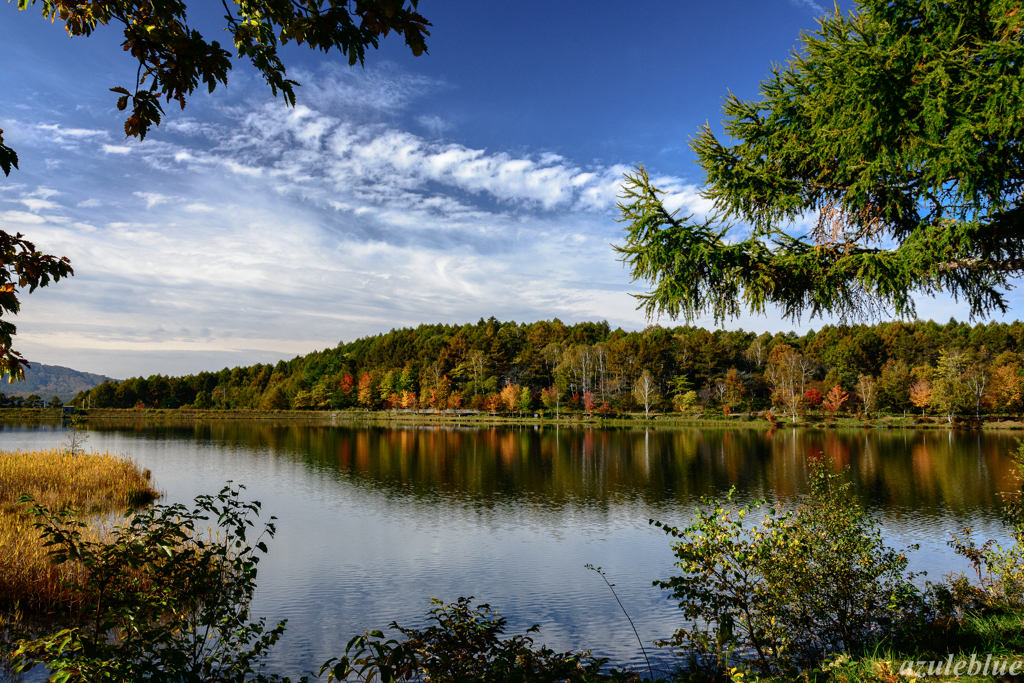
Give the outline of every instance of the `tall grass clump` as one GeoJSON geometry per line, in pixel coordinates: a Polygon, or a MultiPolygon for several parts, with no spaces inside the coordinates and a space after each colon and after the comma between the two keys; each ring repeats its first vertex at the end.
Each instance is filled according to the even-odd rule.
{"type": "Polygon", "coordinates": [[[26,497],[55,564],[81,563],[86,569],[86,580],[71,587],[82,609],[28,632],[15,634],[9,647],[12,673],[19,676],[37,667],[49,668],[49,680],[67,683],[126,682],[287,683],[289,679],[265,672],[267,654],[285,631],[284,621],[271,627],[262,619],[251,619],[250,608],[256,588],[257,566],[275,532],[274,517],[260,529],[256,524],[261,504],[240,499],[241,486],[225,486],[217,496],[198,496],[192,509],[181,504],[148,506],[110,528],[110,539],[96,543],[83,536],[84,523],[72,509],[52,510],[26,497]],[[220,529],[204,533],[213,519],[220,529]]]}
{"type": "Polygon", "coordinates": [[[65,583],[83,580],[84,575],[78,563],[55,565],[50,561],[39,532],[33,525],[35,521],[18,499],[24,493],[52,509],[71,507],[87,515],[90,522],[85,534],[98,541],[106,537],[104,518],[138,508],[155,500],[159,495],[150,482],[148,471],[142,471],[132,459],[107,453],[76,453],[68,448],[38,451],[0,451],[0,549],[0,608],[19,604],[22,609],[47,611],[73,603],[73,594],[65,583]]]}

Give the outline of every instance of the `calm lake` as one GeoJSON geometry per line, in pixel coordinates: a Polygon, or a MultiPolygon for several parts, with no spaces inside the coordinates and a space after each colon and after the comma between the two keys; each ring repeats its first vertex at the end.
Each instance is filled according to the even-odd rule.
{"type": "MultiPolygon", "coordinates": [[[[668,637],[679,624],[678,608],[650,583],[671,575],[673,559],[666,535],[648,525],[649,517],[682,526],[702,495],[722,495],[735,486],[742,500],[761,498],[790,504],[807,491],[808,455],[822,454],[849,468],[856,491],[881,524],[891,546],[921,545],[911,556],[911,568],[935,580],[966,565],[945,546],[950,532],[970,524],[982,538],[1007,539],[998,520],[999,491],[1011,489],[1009,449],[1016,447],[1014,434],[930,431],[601,429],[312,426],[286,423],[206,422],[188,426],[103,426],[90,429],[86,449],[127,454],[151,471],[167,502],[187,502],[200,493],[216,493],[228,479],[247,486],[248,498],[262,501],[264,517],[278,516],[278,534],[260,568],[255,615],[289,620],[287,633],[276,649],[271,670],[295,677],[340,654],[351,635],[390,624],[421,625],[431,596],[449,601],[472,595],[507,616],[513,633],[540,623],[538,642],[560,649],[590,649],[617,664],[641,667],[643,660],[637,641],[607,586],[583,564],[603,566],[651,653],[653,640],[668,637]]],[[[54,448],[65,438],[61,427],[7,425],[0,427],[0,450],[54,448]]],[[[669,654],[653,652],[664,665],[669,654]]]]}

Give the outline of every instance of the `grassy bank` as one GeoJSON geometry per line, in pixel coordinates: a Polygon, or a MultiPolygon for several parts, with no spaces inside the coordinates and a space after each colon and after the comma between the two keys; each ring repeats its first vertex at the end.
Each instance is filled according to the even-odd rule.
{"type": "MultiPolygon", "coordinates": [[[[183,408],[179,409],[92,409],[78,413],[85,423],[139,422],[157,424],[190,424],[208,421],[250,421],[311,424],[316,425],[343,424],[368,424],[496,426],[504,425],[618,427],[662,427],[732,429],[902,429],[925,430],[975,429],[1003,431],[1024,430],[1024,421],[1004,416],[984,416],[978,424],[972,419],[958,420],[951,424],[944,418],[934,417],[883,415],[869,418],[841,417],[832,420],[820,415],[801,415],[796,422],[778,414],[774,424],[758,414],[740,413],[726,416],[715,413],[700,416],[677,413],[652,414],[648,418],[642,413],[619,414],[613,417],[562,414],[556,418],[548,414],[528,413],[529,417],[503,414],[454,414],[450,413],[346,410],[336,411],[310,411],[204,410],[183,408]]],[[[29,424],[58,424],[61,418],[60,409],[0,408],[0,420],[29,424]]]]}
{"type": "Polygon", "coordinates": [[[106,453],[72,454],[62,448],[44,451],[18,452],[0,451],[0,552],[0,608],[19,603],[23,609],[46,611],[66,603],[71,594],[61,580],[75,581],[82,573],[81,567],[73,562],[54,567],[50,562],[37,530],[31,526],[34,520],[26,511],[26,506],[17,502],[21,495],[28,494],[52,510],[70,506],[81,511],[90,523],[85,535],[96,540],[104,539],[105,530],[101,522],[105,515],[118,514],[148,503],[159,495],[150,482],[148,471],[141,471],[131,459],[106,453]]]}
{"type": "MultiPolygon", "coordinates": [[[[1024,662],[1024,635],[1021,625],[1024,614],[1017,610],[999,610],[994,613],[968,613],[958,620],[932,623],[920,632],[918,647],[910,649],[881,648],[857,658],[846,655],[835,656],[822,668],[804,673],[787,675],[763,676],[748,670],[742,678],[743,683],[887,683],[911,683],[915,681],[970,683],[1019,680],[1024,662]],[[1012,676],[1009,671],[1015,663],[1018,673],[1012,676]]],[[[690,678],[684,675],[669,681],[702,680],[699,676],[690,678]]]]}

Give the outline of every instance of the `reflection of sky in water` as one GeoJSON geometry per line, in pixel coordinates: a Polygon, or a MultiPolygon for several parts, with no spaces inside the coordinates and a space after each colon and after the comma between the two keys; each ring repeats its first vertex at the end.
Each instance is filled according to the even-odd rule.
{"type": "MultiPolygon", "coordinates": [[[[997,491],[1008,489],[1010,436],[896,431],[800,432],[592,430],[351,430],[300,425],[222,424],[183,428],[109,429],[90,432],[88,448],[129,454],[151,471],[170,501],[186,501],[201,493],[213,493],[228,479],[246,484],[249,496],[262,502],[265,514],[279,517],[279,532],[261,569],[255,613],[271,621],[288,618],[290,627],[275,653],[275,669],[296,676],[339,654],[352,634],[398,621],[404,625],[421,624],[430,596],[448,600],[471,595],[494,606],[518,632],[536,622],[542,626],[538,640],[558,649],[592,649],[616,662],[638,665],[643,661],[631,630],[600,578],[582,567],[588,562],[605,568],[646,643],[671,634],[679,611],[651,582],[671,575],[672,559],[667,537],[647,525],[650,516],[677,525],[684,523],[701,495],[722,495],[734,484],[742,501],[763,497],[790,503],[806,490],[807,457],[825,456],[850,467],[856,489],[883,525],[887,542],[901,548],[917,542],[922,548],[911,555],[913,571],[927,570],[932,581],[965,564],[945,546],[949,531],[971,523],[980,538],[1006,538],[996,517],[997,491]]],[[[60,429],[7,427],[0,434],[0,449],[52,447],[64,438],[60,429]]]]}

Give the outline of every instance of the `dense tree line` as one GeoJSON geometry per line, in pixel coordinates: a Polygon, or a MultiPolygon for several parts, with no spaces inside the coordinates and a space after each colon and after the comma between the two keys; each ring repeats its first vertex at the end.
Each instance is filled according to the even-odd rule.
{"type": "Polygon", "coordinates": [[[923,410],[948,416],[985,412],[1017,413],[1022,409],[1024,323],[889,322],[872,325],[830,326],[803,335],[653,326],[641,331],[612,330],[607,322],[567,325],[558,320],[529,323],[501,322],[493,318],[466,325],[422,325],[364,338],[273,365],[260,364],[180,377],[154,376],[107,382],[77,395],[75,404],[95,408],[315,409],[475,409],[508,412],[542,409],[595,412],[630,410],[739,410],[771,408],[794,417],[805,409],[887,411],[923,410]]]}
{"type": "Polygon", "coordinates": [[[26,397],[15,395],[9,396],[0,392],[0,408],[57,408],[62,406],[63,402],[58,396],[54,396],[47,402],[40,396],[36,394],[31,394],[26,397]]]}

